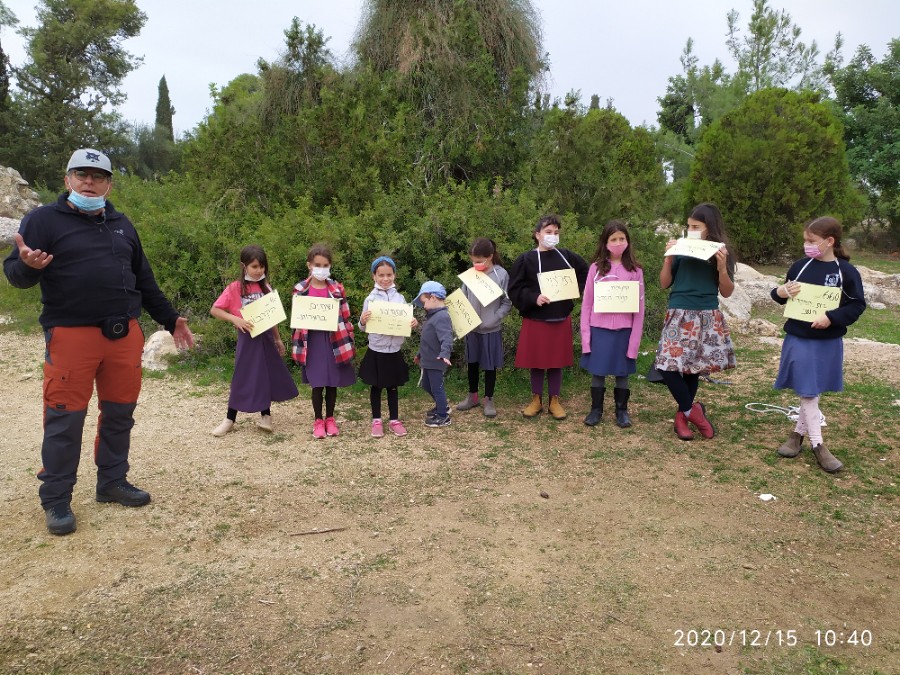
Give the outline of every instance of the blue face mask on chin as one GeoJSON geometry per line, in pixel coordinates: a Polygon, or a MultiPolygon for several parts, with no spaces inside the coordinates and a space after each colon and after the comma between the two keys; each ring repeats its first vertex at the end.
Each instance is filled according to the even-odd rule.
{"type": "Polygon", "coordinates": [[[91,197],[79,194],[74,189],[70,189],[68,201],[81,211],[90,212],[101,210],[105,207],[106,199],[105,195],[95,197],[91,197]]]}

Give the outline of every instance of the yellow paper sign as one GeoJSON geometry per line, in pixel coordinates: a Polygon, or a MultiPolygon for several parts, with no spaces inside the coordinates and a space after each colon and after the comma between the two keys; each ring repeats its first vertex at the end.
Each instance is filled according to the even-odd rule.
{"type": "Polygon", "coordinates": [[[253,327],[250,334],[254,338],[283,321],[287,318],[277,290],[275,290],[248,304],[240,310],[243,318],[252,323],[253,327]]]}
{"type": "Polygon", "coordinates": [[[365,326],[366,333],[370,333],[394,336],[409,337],[411,333],[411,324],[413,316],[413,309],[411,305],[381,301],[371,301],[368,305],[368,309],[371,313],[365,326]]]}
{"type": "Polygon", "coordinates": [[[472,268],[457,276],[475,296],[482,305],[486,306],[503,295],[503,291],[497,283],[487,275],[472,268]]]}
{"type": "Polygon", "coordinates": [[[703,260],[707,260],[713,256],[724,244],[720,242],[711,241],[699,239],[692,239],[682,238],[677,240],[676,244],[663,254],[668,257],[678,255],[691,257],[703,260]]]}
{"type": "Polygon", "coordinates": [[[639,309],[639,298],[640,290],[638,281],[594,281],[594,313],[636,313],[639,309]]]}
{"type": "Polygon", "coordinates": [[[294,294],[292,304],[292,312],[290,324],[290,328],[301,328],[311,330],[322,330],[330,332],[338,330],[339,300],[332,298],[320,298],[294,294]]]}
{"type": "Polygon", "coordinates": [[[835,309],[839,306],[842,292],[839,287],[829,287],[812,284],[807,284],[800,282],[801,291],[796,296],[789,298],[785,306],[784,317],[803,321],[812,322],[829,310],[835,309]]]}
{"type": "Polygon", "coordinates": [[[576,299],[580,297],[578,282],[574,269],[568,268],[569,269],[538,273],[538,280],[541,293],[549,298],[551,302],[569,299],[576,299]]]}
{"type": "Polygon", "coordinates": [[[482,323],[481,320],[468,300],[459,288],[446,297],[445,303],[449,311],[454,333],[457,338],[461,338],[482,323]]]}

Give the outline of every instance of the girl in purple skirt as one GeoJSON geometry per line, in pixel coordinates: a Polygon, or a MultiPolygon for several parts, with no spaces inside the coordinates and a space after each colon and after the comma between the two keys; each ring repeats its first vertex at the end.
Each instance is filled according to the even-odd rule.
{"type": "Polygon", "coordinates": [[[272,401],[285,401],[298,396],[298,390],[283,359],[286,351],[277,327],[251,338],[252,324],[241,316],[241,308],[273,290],[267,277],[268,266],[266,253],[261,247],[252,245],[243,248],[240,253],[241,278],[229,284],[215,302],[210,311],[212,316],[232,323],[238,330],[238,340],[226,418],[211,432],[215,436],[223,436],[233,429],[238,411],[262,413],[257,425],[264,431],[273,432],[270,406],[272,401]]]}
{"type": "Polygon", "coordinates": [[[303,366],[303,382],[312,386],[312,403],[315,416],[313,431],[314,438],[321,439],[327,436],[338,436],[339,430],[334,416],[337,388],[349,386],[355,382],[356,376],[352,363],[355,352],[353,326],[344,286],[331,278],[332,253],[329,248],[321,244],[316,244],[309,251],[306,262],[311,276],[294,286],[294,294],[318,298],[330,298],[339,300],[338,324],[335,331],[298,329],[294,331],[292,341],[292,359],[303,366]]]}

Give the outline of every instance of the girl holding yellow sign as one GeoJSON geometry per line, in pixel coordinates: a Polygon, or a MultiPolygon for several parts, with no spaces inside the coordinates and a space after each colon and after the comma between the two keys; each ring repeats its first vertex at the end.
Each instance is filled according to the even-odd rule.
{"type": "Polygon", "coordinates": [[[408,366],[400,350],[410,330],[391,330],[391,328],[401,328],[404,322],[407,329],[415,328],[418,322],[411,314],[411,309],[395,286],[396,264],[390,257],[382,256],[375,259],[371,265],[375,286],[364,302],[359,324],[363,329],[370,323],[375,324],[380,308],[376,308],[374,316],[371,307],[381,302],[384,310],[400,316],[393,326],[388,326],[391,334],[368,331],[368,347],[359,368],[359,378],[370,387],[370,401],[372,413],[371,435],[376,438],[384,437],[384,427],[382,418],[381,391],[386,390],[389,414],[389,431],[398,436],[406,436],[407,430],[399,419],[399,388],[409,380],[408,366]],[[394,305],[390,307],[383,303],[394,305]]]}
{"type": "Polygon", "coordinates": [[[297,397],[298,391],[284,360],[285,348],[276,326],[254,338],[250,336],[254,325],[242,317],[240,309],[274,291],[267,278],[268,266],[266,253],[261,247],[251,245],[243,248],[240,253],[241,277],[227,286],[209,311],[215,318],[232,323],[238,329],[238,339],[226,418],[211,432],[215,436],[223,436],[233,430],[238,412],[260,412],[261,416],[257,424],[264,431],[273,431],[270,406],[273,401],[284,401],[297,397]]]}
{"type": "Polygon", "coordinates": [[[503,366],[504,354],[501,330],[502,321],[510,311],[512,304],[507,294],[509,275],[501,265],[501,260],[494,241],[487,238],[477,238],[468,251],[475,271],[483,275],[483,283],[494,286],[496,291],[487,296],[477,287],[464,284],[463,292],[482,322],[465,336],[465,356],[468,367],[469,392],[467,398],[456,406],[456,410],[465,411],[481,405],[485,417],[495,417],[497,413],[493,398],[495,387],[497,370],[503,366]],[[478,396],[480,370],[484,370],[484,399],[480,402],[478,396]],[[497,296],[491,300],[491,295],[497,296]]]}
{"type": "MultiPolygon", "coordinates": [[[[704,438],[714,438],[715,430],[706,413],[705,405],[695,400],[701,374],[717,372],[735,367],[736,361],[729,330],[718,303],[718,294],[728,298],[734,291],[734,258],[723,245],[707,260],[686,256],[665,256],[660,275],[661,288],[671,288],[665,321],[654,364],[677,404],[674,425],[675,434],[682,440],[691,441],[695,435],[688,425],[693,424],[704,438]]],[[[714,204],[704,203],[695,207],[688,218],[688,238],[726,243],[723,218],[718,208],[714,204]]],[[[666,251],[678,242],[671,239],[666,246],[666,251]]]]}
{"type": "Polygon", "coordinates": [[[582,257],[570,250],[558,247],[561,224],[558,215],[545,215],[538,220],[533,232],[538,247],[519,256],[510,271],[509,298],[522,316],[522,326],[515,359],[515,367],[530,368],[533,399],[522,412],[525,417],[533,418],[543,411],[542,393],[545,374],[548,382],[549,412],[557,420],[565,419],[566,413],[560,403],[562,380],[562,368],[573,365],[573,335],[571,313],[574,308],[573,298],[579,297],[587,279],[588,265],[582,257]]]}
{"type": "Polygon", "coordinates": [[[842,227],[836,219],[824,216],[808,223],[804,230],[804,248],[806,257],[795,262],[788,271],[785,283],[771,291],[772,299],[783,305],[800,294],[802,285],[810,285],[821,290],[824,297],[826,289],[839,289],[840,298],[837,307],[827,308],[832,304],[823,299],[810,306],[808,320],[789,317],[784,326],[786,334],[782,348],[779,372],[774,385],[776,389],[793,389],[800,398],[800,409],[796,426],[788,439],[777,451],[782,457],[796,457],[800,452],[804,436],[808,436],[816,460],[823,470],[830,473],[839,471],[844,465],[824,447],[821,425],[821,413],[818,405],[820,394],[827,391],[842,391],[843,334],[858,319],[866,308],[861,277],[841,245],[842,227]]]}
{"type": "Polygon", "coordinates": [[[612,220],[603,229],[588,274],[581,311],[582,366],[592,374],[591,389],[591,410],[584,420],[584,425],[593,426],[599,423],[603,412],[605,392],[605,376],[615,376],[614,396],[617,426],[624,428],[632,426],[627,407],[630,396],[629,375],[636,371],[636,363],[644,322],[644,287],[643,270],[634,257],[628,229],[622,221],[612,220]]]}
{"type": "Polygon", "coordinates": [[[332,255],[330,249],[319,243],[310,249],[306,262],[311,276],[294,286],[294,295],[317,299],[327,298],[338,301],[339,309],[336,324],[313,329],[309,328],[296,328],[293,333],[292,344],[292,359],[303,366],[303,382],[312,386],[312,402],[315,418],[313,429],[313,437],[320,440],[326,436],[336,436],[340,433],[334,417],[337,388],[351,386],[357,378],[351,362],[355,354],[353,326],[344,288],[341,284],[331,278],[332,255]],[[325,409],[323,417],[323,398],[325,409]]]}

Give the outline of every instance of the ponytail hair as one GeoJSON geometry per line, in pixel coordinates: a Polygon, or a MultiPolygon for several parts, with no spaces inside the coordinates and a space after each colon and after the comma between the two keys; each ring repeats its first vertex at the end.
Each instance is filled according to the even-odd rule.
{"type": "Polygon", "coordinates": [[[826,216],[818,218],[808,222],[804,227],[804,231],[822,238],[823,239],[830,237],[834,239],[833,251],[835,256],[849,261],[850,257],[844,248],[841,242],[842,234],[842,227],[839,221],[835,218],[826,216]]]}
{"type": "Polygon", "coordinates": [[[498,265],[502,266],[502,261],[495,242],[491,239],[482,237],[475,240],[472,244],[469,250],[469,255],[479,257],[490,258],[492,265],[498,265]]]}

